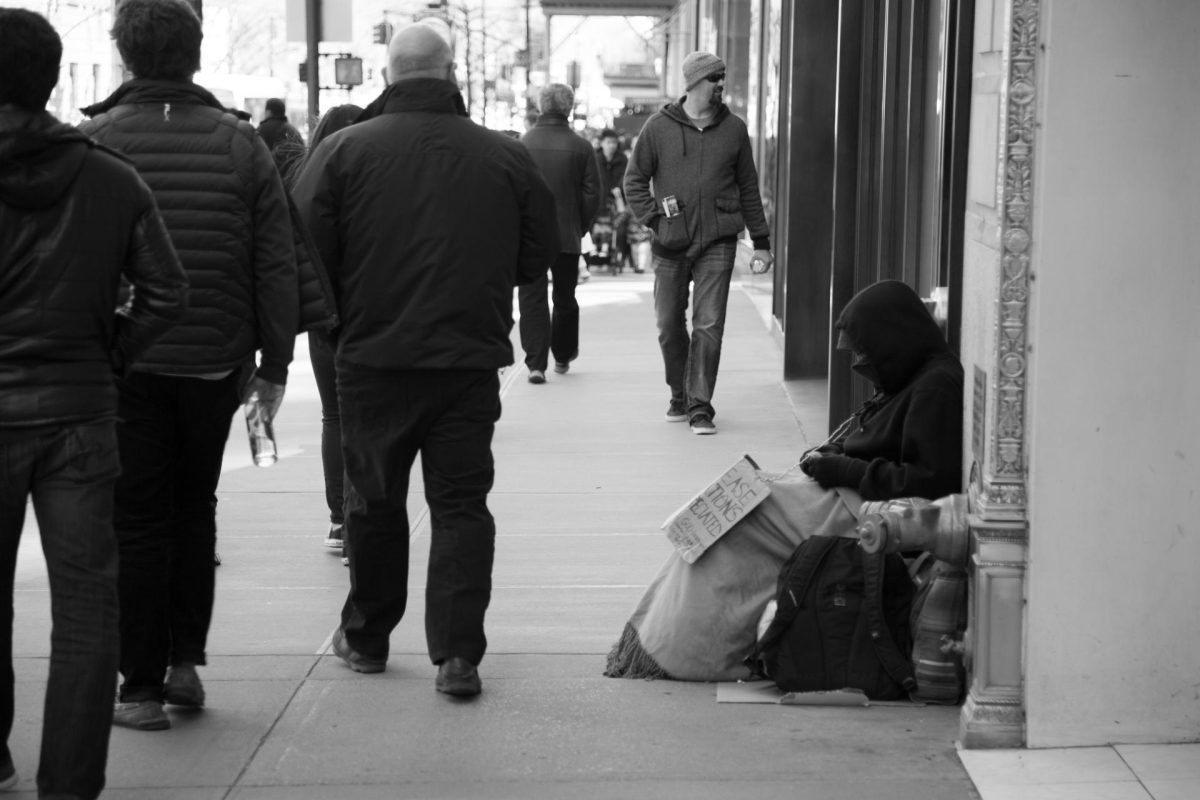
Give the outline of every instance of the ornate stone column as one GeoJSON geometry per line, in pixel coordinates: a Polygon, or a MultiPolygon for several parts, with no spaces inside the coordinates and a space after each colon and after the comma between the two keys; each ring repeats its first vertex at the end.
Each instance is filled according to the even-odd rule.
{"type": "Polygon", "coordinates": [[[1004,59],[1001,106],[1004,137],[998,154],[1002,183],[999,212],[1001,269],[995,313],[995,361],[986,369],[974,368],[973,448],[975,456],[970,475],[971,584],[967,649],[970,683],[960,722],[960,740],[966,748],[1020,747],[1026,742],[1023,675],[1024,581],[1028,548],[1025,469],[1025,397],[1027,386],[1026,331],[1030,274],[1032,173],[1035,138],[1035,67],[1039,43],[1039,0],[996,0],[1007,4],[1007,42],[1004,59]]]}

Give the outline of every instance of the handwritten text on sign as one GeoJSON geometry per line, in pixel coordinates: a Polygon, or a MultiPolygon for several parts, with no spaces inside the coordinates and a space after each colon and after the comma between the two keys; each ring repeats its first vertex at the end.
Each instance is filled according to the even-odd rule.
{"type": "Polygon", "coordinates": [[[759,476],[756,465],[746,455],[671,516],[664,525],[668,536],[685,561],[692,563],[710,546],[761,501],[769,491],[769,485],[759,476]]]}

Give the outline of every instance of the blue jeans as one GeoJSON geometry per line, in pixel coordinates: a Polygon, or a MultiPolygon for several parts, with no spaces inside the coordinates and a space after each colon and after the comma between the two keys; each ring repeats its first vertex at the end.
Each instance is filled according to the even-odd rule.
{"type": "Polygon", "coordinates": [[[660,346],[664,360],[666,381],[670,388],[673,403],[683,403],[690,419],[702,414],[715,416],[712,401],[719,366],[729,291],[736,251],[736,241],[714,243],[696,257],[669,258],[656,254],[653,260],[655,274],[654,299],[660,346]],[[692,332],[689,337],[686,323],[689,283],[693,286],[692,332]]]}
{"type": "Polygon", "coordinates": [[[3,581],[0,614],[0,746],[6,749],[14,714],[14,679],[12,665],[13,588],[17,550],[25,516],[27,497],[32,496],[49,578],[52,624],[49,676],[44,702],[43,729],[37,783],[40,796],[97,797],[103,789],[113,708],[113,685],[118,662],[117,545],[113,529],[113,490],[120,470],[114,421],[0,431],[0,577],[3,581]]]}

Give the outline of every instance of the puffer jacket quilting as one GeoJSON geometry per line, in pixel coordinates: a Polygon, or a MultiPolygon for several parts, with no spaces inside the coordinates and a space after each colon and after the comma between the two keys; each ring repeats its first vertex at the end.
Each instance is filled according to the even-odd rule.
{"type": "Polygon", "coordinates": [[[95,117],[80,130],[129,157],[151,189],[191,283],[188,311],[181,323],[150,348],[133,368],[138,371],[187,375],[209,374],[242,367],[258,348],[262,354],[259,376],[274,383],[284,383],[298,325],[297,272],[289,210],[284,189],[267,148],[249,124],[224,111],[212,95],[195,84],[134,79],[121,86],[109,99],[83,111],[95,117]]]}

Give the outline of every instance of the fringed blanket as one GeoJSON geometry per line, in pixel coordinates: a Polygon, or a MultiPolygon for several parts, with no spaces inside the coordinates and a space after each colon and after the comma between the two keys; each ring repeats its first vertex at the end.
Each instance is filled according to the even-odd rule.
{"type": "Polygon", "coordinates": [[[795,467],[782,475],[764,475],[773,485],[767,498],[690,566],[673,552],[648,588],[607,659],[605,674],[610,677],[704,681],[731,681],[748,678],[751,672],[742,662],[755,643],[757,622],[775,591],[778,575],[785,560],[802,541],[813,535],[853,535],[860,500],[855,492],[823,489],[795,467]]]}

